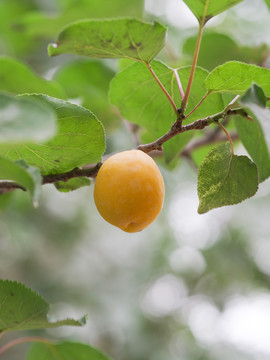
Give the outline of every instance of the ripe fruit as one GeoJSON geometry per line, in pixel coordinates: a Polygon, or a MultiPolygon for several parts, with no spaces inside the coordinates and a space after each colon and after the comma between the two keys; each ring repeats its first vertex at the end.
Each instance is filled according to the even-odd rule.
{"type": "Polygon", "coordinates": [[[101,167],[96,178],[94,193],[94,198],[97,209],[103,218],[110,223],[127,232],[137,232],[142,230],[152,223],[161,211],[163,203],[165,189],[163,179],[159,169],[154,161],[150,156],[139,150],[131,150],[118,153],[112,156],[105,161],[101,167]]]}

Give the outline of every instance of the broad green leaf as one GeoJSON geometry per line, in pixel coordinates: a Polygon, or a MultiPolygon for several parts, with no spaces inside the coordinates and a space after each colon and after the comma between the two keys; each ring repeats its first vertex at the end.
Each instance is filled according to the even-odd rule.
{"type": "Polygon", "coordinates": [[[243,1],[244,0],[183,0],[193,13],[195,15],[199,22],[205,24],[208,20],[217,15],[225,11],[231,7],[243,1]]]}
{"type": "Polygon", "coordinates": [[[56,131],[56,116],[54,111],[49,107],[44,104],[38,103],[32,99],[17,97],[8,94],[0,93],[0,142],[5,143],[19,143],[29,141],[38,141],[42,142],[52,137],[56,131]]]}
{"type": "Polygon", "coordinates": [[[258,167],[259,181],[262,182],[270,176],[270,110],[266,108],[266,98],[261,88],[256,85],[253,85],[242,98],[240,102],[244,107],[244,108],[252,117],[254,121],[249,121],[246,119],[238,117],[235,119],[235,123],[240,139],[255,163],[258,167]]]}
{"type": "Polygon", "coordinates": [[[51,343],[46,344],[40,343],[35,343],[31,348],[27,356],[27,360],[109,360],[109,358],[98,350],[88,345],[79,343],[71,342],[63,342],[55,345],[51,343]]]}
{"type": "Polygon", "coordinates": [[[0,57],[0,89],[14,94],[31,93],[41,93],[46,94],[51,96],[63,98],[64,97],[63,92],[60,85],[52,81],[48,81],[41,77],[36,75],[30,68],[18,60],[14,59],[10,57],[0,57]]]}
{"type": "MultiPolygon", "coordinates": [[[[239,45],[229,36],[221,33],[211,32],[206,32],[203,37],[201,45],[197,64],[210,71],[219,65],[223,64],[227,61],[234,60],[257,64],[261,62],[268,50],[266,45],[248,47],[239,45]]],[[[188,56],[189,63],[191,62],[196,44],[197,36],[192,36],[186,40],[183,46],[183,53],[188,56]]]]}
{"type": "Polygon", "coordinates": [[[71,99],[78,99],[81,101],[81,105],[91,110],[99,119],[107,129],[111,129],[119,122],[119,118],[115,112],[115,108],[109,104],[108,99],[109,84],[114,75],[114,71],[110,68],[100,61],[96,61],[85,59],[80,59],[67,64],[61,67],[55,74],[54,79],[57,82],[63,87],[67,95],[71,99]]]}
{"type": "Polygon", "coordinates": [[[77,0],[73,0],[69,1],[61,2],[63,6],[59,10],[57,15],[52,16],[43,12],[31,11],[16,19],[15,23],[22,33],[28,37],[36,39],[52,37],[56,36],[63,28],[72,22],[85,19],[86,17],[94,19],[103,18],[107,18],[129,16],[134,16],[141,17],[143,12],[143,0],[130,1],[122,0],[90,0],[79,0],[79,4],[77,0]]]}
{"type": "Polygon", "coordinates": [[[22,284],[14,281],[4,280],[0,280],[0,302],[1,306],[0,311],[0,333],[11,331],[47,328],[51,328],[65,325],[78,326],[84,325],[86,321],[85,317],[79,320],[67,319],[54,322],[49,322],[47,316],[50,306],[45,300],[36,293],[22,284]]]}
{"type": "Polygon", "coordinates": [[[22,97],[25,98],[34,99],[42,104],[49,106],[55,111],[58,119],[58,130],[55,136],[47,142],[43,143],[25,143],[17,145],[9,144],[0,144],[0,154],[7,157],[12,160],[18,160],[23,159],[30,165],[38,167],[42,174],[59,173],[68,171],[76,167],[99,162],[104,151],[105,147],[104,130],[102,125],[92,113],[86,109],[62,100],[57,99],[44,95],[33,95],[22,97]]]}
{"type": "MultiPolygon", "coordinates": [[[[150,142],[161,136],[169,130],[176,118],[173,108],[145,65],[141,63],[134,63],[117,74],[111,83],[110,96],[111,102],[119,108],[123,117],[128,120],[143,127],[144,133],[142,138],[144,142],[150,142]]],[[[174,73],[171,68],[158,61],[153,61],[152,68],[174,100],[179,108],[181,104],[181,99],[174,73]]],[[[209,96],[201,106],[187,119],[186,123],[213,114],[222,110],[224,106],[221,98],[218,93],[209,96]]],[[[206,90],[203,85],[208,72],[200,68],[197,68],[187,109],[187,113],[193,109],[205,94],[206,90]]],[[[179,135],[172,141],[172,147],[177,151],[176,156],[191,138],[195,132],[187,132],[179,135]]],[[[184,90],[186,89],[190,71],[190,67],[179,68],[178,71],[184,90]]],[[[171,160],[174,156],[170,148],[170,140],[164,148],[164,152],[169,151],[167,160],[171,160]]]]}
{"type": "Polygon", "coordinates": [[[150,63],[157,54],[163,49],[165,41],[166,29],[163,25],[156,22],[153,24],[143,22],[136,19],[113,19],[111,20],[87,20],[74,23],[67,27],[60,33],[56,44],[50,44],[48,50],[51,56],[69,53],[91,57],[100,58],[127,58],[150,63]]]}
{"type": "Polygon", "coordinates": [[[19,185],[23,186],[27,190],[28,190],[33,200],[34,205],[37,205],[40,196],[42,179],[40,173],[38,169],[27,165],[26,163],[22,162],[15,163],[5,158],[0,156],[0,180],[4,180],[13,181],[19,185]]]}
{"type": "Polygon", "coordinates": [[[269,11],[270,9],[270,0],[265,0],[267,7],[268,5],[269,11]]]}
{"type": "Polygon", "coordinates": [[[218,92],[226,92],[233,93],[237,95],[244,94],[247,89],[251,86],[254,81],[257,84],[262,87],[267,96],[270,96],[270,69],[263,68],[257,66],[234,61],[231,61],[219,66],[212,71],[207,78],[205,82],[205,85],[209,93],[218,92]]]}
{"type": "Polygon", "coordinates": [[[90,179],[89,179],[85,177],[80,177],[78,178],[74,178],[69,180],[65,182],[63,181],[59,181],[55,183],[54,184],[57,190],[58,190],[61,192],[69,192],[78,189],[82,187],[89,186],[91,183],[90,179]]]}
{"type": "Polygon", "coordinates": [[[198,194],[200,202],[198,212],[201,214],[205,213],[212,209],[228,205],[231,205],[239,203],[255,194],[258,188],[258,175],[256,165],[246,156],[237,156],[231,153],[230,143],[220,145],[209,152],[199,169],[198,178],[198,194]]]}

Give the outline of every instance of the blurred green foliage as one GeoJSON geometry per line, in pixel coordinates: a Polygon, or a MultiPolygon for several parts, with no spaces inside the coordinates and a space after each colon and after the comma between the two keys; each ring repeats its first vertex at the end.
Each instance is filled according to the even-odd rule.
{"type": "MultiPolygon", "coordinates": [[[[200,216],[196,214],[198,203],[196,195],[196,174],[183,158],[181,165],[174,163],[168,169],[162,160],[157,159],[162,169],[166,184],[166,200],[162,214],[153,226],[139,234],[126,235],[102,221],[93,206],[92,187],[84,187],[68,194],[60,193],[51,185],[44,186],[40,207],[34,209],[27,195],[20,190],[0,195],[0,275],[2,279],[18,280],[33,288],[53,304],[52,316],[62,318],[57,309],[59,302],[72,317],[88,313],[88,324],[82,329],[64,329],[34,333],[42,336],[81,342],[95,346],[117,360],[179,360],[226,360],[230,359],[245,360],[264,359],[265,353],[251,342],[244,349],[242,344],[231,343],[226,336],[210,326],[212,319],[207,310],[210,306],[221,318],[231,299],[242,297],[247,301],[252,294],[269,294],[269,251],[270,225],[268,220],[270,197],[269,180],[265,181],[259,194],[248,202],[200,216]],[[204,336],[211,334],[214,339],[207,340],[204,336]],[[204,317],[197,311],[203,309],[204,317]],[[220,338],[215,338],[213,333],[218,333],[220,338]]],[[[31,77],[36,80],[53,78],[51,87],[96,113],[105,126],[108,138],[107,151],[112,152],[135,147],[137,142],[119,120],[119,115],[109,102],[107,95],[110,81],[119,65],[114,61],[101,62],[77,59],[69,55],[50,60],[46,52],[47,43],[54,41],[58,32],[70,22],[86,18],[125,16],[143,17],[143,1],[109,0],[60,0],[56,1],[12,0],[0,0],[0,54],[14,58],[10,62],[26,64],[31,70],[31,77]]],[[[267,57],[267,30],[263,44],[241,44],[228,33],[219,32],[214,28],[206,32],[198,65],[210,70],[228,60],[237,60],[264,66],[267,57]]],[[[188,29],[181,41],[181,46],[170,43],[178,58],[177,65],[189,64],[195,38],[188,29]]],[[[22,360],[28,348],[18,347],[3,355],[2,360],[22,360]]],[[[19,89],[6,87],[0,77],[1,90],[14,93],[28,92],[31,85],[26,79],[19,89]]],[[[198,164],[209,150],[206,146],[191,153],[198,164]]],[[[32,331],[18,333],[3,336],[2,343],[23,335],[33,335],[32,331]]],[[[252,27],[255,33],[258,23],[251,21],[243,24],[243,30],[252,27]]],[[[170,61],[170,55],[164,51],[161,55],[163,59],[170,61]]],[[[168,21],[169,31],[176,32],[168,21]]],[[[228,12],[224,21],[233,14],[228,12]]]]}

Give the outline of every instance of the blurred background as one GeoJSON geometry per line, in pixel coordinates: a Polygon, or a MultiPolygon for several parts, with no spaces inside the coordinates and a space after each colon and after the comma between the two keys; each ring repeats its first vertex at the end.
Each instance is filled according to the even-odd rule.
{"type": "MultiPolygon", "coordinates": [[[[82,328],[63,327],[58,329],[5,334],[1,340],[2,344],[24,335],[38,335],[58,340],[73,340],[90,344],[100,349],[116,360],[252,360],[265,360],[270,358],[270,221],[270,179],[266,180],[253,198],[238,205],[213,210],[204,215],[198,215],[197,178],[196,169],[184,159],[178,159],[168,166],[161,159],[157,159],[166,184],[166,197],[163,211],[155,222],[143,232],[132,234],[125,233],[105,222],[98,213],[93,203],[93,185],[66,194],[58,192],[53,185],[44,185],[39,208],[34,209],[27,195],[19,191],[0,196],[0,278],[21,281],[41,294],[52,306],[50,316],[52,320],[68,317],[78,318],[88,313],[88,324],[82,328]]],[[[123,63],[115,61],[95,61],[68,55],[52,58],[47,55],[47,45],[54,40],[63,26],[77,19],[123,16],[137,16],[149,21],[158,20],[168,27],[168,44],[158,58],[174,66],[183,66],[191,63],[197,28],[196,20],[185,4],[178,0],[138,0],[131,2],[120,0],[0,0],[0,55],[13,57],[31,67],[36,74],[60,83],[69,99],[93,110],[104,124],[107,135],[107,153],[134,148],[136,143],[125,122],[121,121],[118,112],[108,104],[107,95],[110,80],[123,63]]],[[[270,12],[263,0],[246,0],[208,22],[198,63],[209,70],[228,60],[237,60],[270,67],[270,12]]],[[[21,345],[2,355],[3,359],[22,360],[27,352],[28,345],[21,345]]],[[[198,165],[209,148],[201,148],[192,153],[193,165],[198,165]]],[[[244,154],[246,150],[236,145],[236,154],[244,154]]],[[[11,91],[2,87],[0,82],[0,90],[11,91]]]]}

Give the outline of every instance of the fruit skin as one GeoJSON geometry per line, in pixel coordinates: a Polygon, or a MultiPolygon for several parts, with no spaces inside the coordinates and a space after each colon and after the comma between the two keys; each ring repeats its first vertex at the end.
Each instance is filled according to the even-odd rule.
{"type": "Polygon", "coordinates": [[[139,150],[128,150],[116,154],[107,159],[101,167],[96,178],[94,192],[94,198],[96,206],[101,216],[108,222],[118,227],[124,231],[131,233],[141,231],[153,222],[160,212],[162,208],[164,199],[165,189],[163,178],[158,167],[152,158],[145,153],[139,150]]]}

